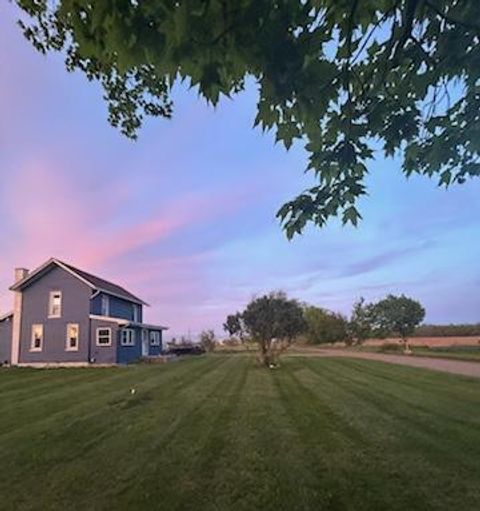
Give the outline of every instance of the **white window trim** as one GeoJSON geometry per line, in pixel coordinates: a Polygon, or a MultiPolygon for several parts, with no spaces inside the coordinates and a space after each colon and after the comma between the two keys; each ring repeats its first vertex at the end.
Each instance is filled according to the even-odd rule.
{"type": "Polygon", "coordinates": [[[50,291],[49,295],[48,310],[48,317],[49,319],[56,318],[61,318],[62,312],[62,293],[59,289],[55,291],[50,291]],[[60,298],[60,304],[59,309],[60,309],[58,314],[53,314],[52,312],[52,308],[53,302],[52,304],[53,296],[57,294],[58,294],[60,298]]]}
{"type": "Polygon", "coordinates": [[[135,332],[133,329],[127,328],[121,330],[121,346],[135,346],[135,332]],[[128,340],[125,339],[124,334],[128,334],[127,337],[128,340]]]}
{"type": "Polygon", "coordinates": [[[161,345],[160,338],[160,332],[156,331],[150,331],[150,346],[159,346],[161,345]]]}
{"type": "Polygon", "coordinates": [[[44,329],[43,324],[36,323],[38,324],[32,324],[31,329],[31,335],[30,352],[41,352],[43,349],[44,333],[44,329]],[[35,347],[34,344],[34,334],[36,327],[40,327],[41,329],[40,347],[35,347]]]}
{"type": "Polygon", "coordinates": [[[66,338],[66,345],[65,350],[68,351],[78,351],[79,347],[79,339],[80,335],[79,324],[77,323],[68,323],[67,325],[66,338]],[[77,334],[76,343],[75,347],[71,347],[70,344],[70,339],[69,330],[71,326],[75,326],[77,329],[77,334]]]}
{"type": "Polygon", "coordinates": [[[107,347],[112,345],[112,329],[109,327],[97,327],[96,332],[96,345],[100,347],[107,347]],[[102,330],[107,330],[109,333],[109,342],[107,343],[99,342],[99,331],[102,330]]]}

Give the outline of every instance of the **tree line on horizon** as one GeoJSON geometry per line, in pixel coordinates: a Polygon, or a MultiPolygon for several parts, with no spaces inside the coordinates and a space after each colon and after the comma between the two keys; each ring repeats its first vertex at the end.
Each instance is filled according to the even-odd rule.
{"type": "MultiPolygon", "coordinates": [[[[411,337],[445,337],[480,336],[480,323],[472,324],[452,324],[442,325],[422,324],[425,314],[425,310],[419,301],[404,295],[397,296],[390,294],[378,301],[369,303],[362,297],[354,302],[350,316],[288,298],[285,292],[277,291],[252,299],[243,311],[228,315],[223,325],[223,329],[229,336],[222,344],[235,350],[242,346],[247,349],[258,344],[261,362],[267,366],[274,366],[279,355],[294,342],[306,343],[316,345],[342,342],[349,346],[361,346],[367,339],[385,339],[389,337],[401,337],[404,353],[411,353],[408,342],[411,337]]],[[[168,346],[190,348],[199,345],[203,352],[213,352],[218,346],[220,342],[211,328],[200,332],[198,345],[183,336],[177,340],[174,337],[168,346]]]]}
{"type": "Polygon", "coordinates": [[[279,291],[252,299],[243,311],[228,315],[223,326],[227,333],[243,342],[247,339],[258,344],[262,363],[266,366],[274,366],[279,354],[296,340],[303,339],[312,344],[330,343],[343,341],[348,345],[361,345],[367,338],[397,335],[402,339],[405,352],[410,352],[408,341],[425,317],[425,309],[418,301],[403,295],[397,296],[390,294],[383,299],[376,302],[368,303],[362,297],[354,303],[350,317],[316,306],[305,304],[287,297],[286,293],[279,291]]]}

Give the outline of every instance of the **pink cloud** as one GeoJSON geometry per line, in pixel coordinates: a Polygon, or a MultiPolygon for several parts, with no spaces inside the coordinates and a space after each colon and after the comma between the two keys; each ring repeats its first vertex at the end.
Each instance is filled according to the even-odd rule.
{"type": "MultiPolygon", "coordinates": [[[[233,214],[248,204],[253,195],[245,190],[213,194],[209,197],[192,193],[179,196],[176,200],[162,204],[146,216],[136,191],[129,188],[128,184],[100,183],[94,189],[74,172],[66,173],[60,171],[58,164],[36,162],[20,167],[6,179],[7,187],[1,202],[12,234],[9,244],[2,251],[0,262],[1,309],[10,308],[10,298],[5,291],[10,284],[14,266],[34,268],[50,257],[56,257],[120,283],[154,304],[177,303],[177,310],[186,302],[205,298],[208,290],[202,269],[211,256],[207,253],[164,257],[151,257],[148,248],[185,229],[193,229],[196,233],[207,224],[224,221],[225,217],[233,214]],[[133,212],[118,223],[118,211],[124,211],[127,203],[133,212]]],[[[153,321],[152,313],[161,313],[165,307],[156,307],[147,313],[153,321]]],[[[76,167],[81,168],[81,162],[76,162],[76,167]]]]}

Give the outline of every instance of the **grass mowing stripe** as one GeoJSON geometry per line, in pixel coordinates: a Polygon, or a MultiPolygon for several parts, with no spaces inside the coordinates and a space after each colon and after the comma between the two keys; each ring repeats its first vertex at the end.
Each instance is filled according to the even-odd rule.
{"type": "MultiPolygon", "coordinates": [[[[363,429],[373,428],[380,443],[388,446],[388,452],[395,453],[395,463],[408,474],[406,467],[414,466],[417,472],[430,474],[435,482],[443,477],[443,483],[446,494],[443,499],[452,503],[463,496],[469,495],[472,500],[478,499],[478,494],[472,494],[471,487],[474,480],[480,476],[477,450],[473,445],[478,445],[480,437],[478,429],[470,439],[470,452],[466,451],[464,439],[457,434],[449,434],[438,418],[432,418],[439,426],[443,433],[428,431],[424,422],[419,421],[411,409],[406,409],[398,400],[382,397],[377,398],[374,391],[366,391],[358,380],[345,384],[345,379],[338,378],[335,384],[354,395],[357,401],[357,410],[369,410],[370,413],[362,415],[358,423],[364,425],[363,429]],[[452,472],[451,477],[445,478],[443,465],[447,464],[452,472]],[[385,439],[385,431],[388,435],[385,439]]],[[[333,371],[333,376],[329,373],[333,369],[328,367],[327,375],[334,378],[340,375],[340,371],[333,371]]],[[[369,453],[369,460],[375,460],[375,454],[369,453]]],[[[373,464],[382,465],[381,459],[373,464]]],[[[412,486],[413,481],[409,481],[407,486],[412,486]]],[[[318,367],[319,374],[325,375],[325,370],[321,374],[318,367]]]]}
{"type": "MultiPolygon", "coordinates": [[[[115,372],[102,373],[102,369],[95,369],[71,379],[62,382],[58,381],[51,383],[44,388],[40,388],[36,386],[30,389],[28,397],[14,396],[14,405],[10,404],[6,412],[0,419],[0,435],[3,429],[8,429],[9,426],[14,427],[18,427],[18,417],[22,415],[25,422],[35,421],[38,415],[43,416],[48,413],[54,413],[56,409],[63,411],[70,405],[75,406],[79,402],[67,399],[73,395],[77,395],[81,391],[94,385],[100,388],[108,382],[124,381],[127,375],[122,372],[129,370],[125,368],[115,372]],[[42,408],[42,404],[48,405],[42,408]],[[63,396],[64,400],[60,399],[63,396]],[[9,417],[11,422],[8,422],[9,417]]],[[[10,402],[13,396],[3,396],[0,400],[0,406],[10,402]]]]}
{"type": "Polygon", "coordinates": [[[52,380],[53,373],[60,375],[63,377],[68,377],[70,372],[72,371],[76,372],[77,370],[72,368],[64,369],[52,369],[48,371],[41,369],[11,367],[9,368],[0,368],[0,393],[3,394],[11,390],[16,391],[19,387],[26,386],[28,389],[32,384],[45,379],[52,380]]]}
{"type": "MultiPolygon", "coordinates": [[[[382,377],[381,381],[376,381],[376,373],[379,369],[375,361],[372,366],[368,360],[364,365],[356,363],[352,365],[350,361],[337,359],[336,369],[353,381],[357,378],[364,385],[376,391],[388,392],[391,398],[411,401],[412,406],[417,402],[425,403],[428,396],[436,399],[427,400],[433,408],[443,409],[454,406],[458,403],[464,411],[464,402],[470,402],[473,407],[480,404],[479,392],[480,388],[480,383],[475,380],[460,380],[462,384],[460,388],[462,399],[459,403],[458,393],[453,397],[443,391],[445,377],[448,385],[451,377],[455,382],[456,377],[420,369],[420,374],[415,372],[418,377],[416,381],[421,380],[415,386],[404,386],[405,380],[411,378],[409,368],[397,368],[388,379],[382,377]],[[427,380],[434,385],[427,386],[423,384],[427,380]],[[465,392],[474,389],[478,386],[477,392],[465,392]]],[[[332,364],[326,370],[331,372],[336,365],[332,364]]],[[[452,414],[448,413],[448,417],[452,418],[452,414]]],[[[473,419],[469,414],[468,418],[473,419]]]]}
{"type": "MultiPolygon", "coordinates": [[[[170,484],[174,484],[175,473],[179,471],[182,476],[186,468],[180,469],[179,465],[190,466],[193,454],[187,450],[192,447],[192,440],[198,441],[194,434],[197,427],[201,430],[205,426],[199,418],[206,416],[204,420],[211,420],[212,414],[205,411],[210,401],[229,380],[231,372],[225,365],[232,366],[234,362],[225,359],[218,361],[208,361],[213,369],[200,380],[192,381],[192,387],[201,386],[195,393],[191,391],[178,395],[179,406],[175,407],[173,403],[167,408],[154,407],[155,403],[148,405],[155,412],[147,423],[131,424],[129,441],[125,447],[129,453],[128,459],[114,457],[115,470],[112,476],[116,482],[115,486],[104,481],[104,487],[98,488],[100,476],[97,481],[93,474],[94,483],[98,494],[102,495],[101,500],[96,502],[100,509],[111,509],[112,505],[117,509],[136,509],[140,506],[150,510],[155,503],[149,502],[150,487],[154,487],[168,477],[170,484]],[[176,462],[171,464],[171,451],[176,462]],[[190,444],[183,445],[187,437],[190,444]],[[138,470],[138,465],[142,465],[142,471],[138,470]]],[[[119,451],[115,447],[119,440],[113,436],[93,454],[98,457],[103,451],[107,457],[112,450],[119,451]]],[[[100,474],[105,470],[101,465],[94,470],[100,474]]],[[[172,491],[177,491],[173,485],[172,491]]]]}
{"type": "Polygon", "coordinates": [[[351,369],[356,368],[362,372],[367,372],[380,384],[384,381],[389,381],[393,379],[398,379],[400,386],[410,390],[417,390],[420,386],[423,391],[431,392],[437,395],[439,388],[443,389],[441,395],[450,396],[455,399],[458,395],[459,389],[465,397],[469,396],[473,399],[478,399],[478,388],[474,388],[480,386],[480,380],[475,378],[436,371],[425,368],[412,367],[398,364],[398,365],[376,360],[361,360],[355,359],[339,358],[335,360],[342,361],[343,366],[351,369]]]}
{"type": "MultiPolygon", "coordinates": [[[[328,489],[327,494],[329,500],[321,503],[328,509],[353,509],[357,510],[382,509],[411,509],[416,505],[423,509],[433,509],[421,487],[408,484],[409,478],[398,472],[389,459],[386,465],[384,449],[379,449],[375,435],[369,435],[366,429],[358,429],[357,436],[360,441],[352,445],[351,440],[352,436],[348,429],[357,428],[358,424],[342,413],[345,390],[337,383],[342,376],[338,373],[331,374],[324,372],[312,373],[301,368],[302,362],[298,360],[293,364],[289,364],[289,370],[297,376],[280,380],[283,385],[283,403],[289,403],[291,414],[301,436],[314,460],[317,459],[317,473],[322,486],[328,489]],[[342,415],[349,428],[345,430],[339,425],[327,421],[325,427],[334,429],[328,434],[317,428],[322,414],[331,407],[336,414],[342,415]],[[406,489],[400,494],[388,486],[400,476],[404,478],[406,489]],[[309,389],[309,392],[299,391],[299,382],[309,389]],[[349,507],[350,502],[355,502],[355,507],[349,507]],[[332,436],[336,441],[331,441],[332,436]],[[324,400],[328,405],[324,406],[324,400]]],[[[369,407],[369,404],[357,399],[357,408],[369,407]]],[[[371,411],[371,425],[375,424],[375,410],[371,411]]],[[[321,370],[326,363],[315,361],[313,365],[318,365],[321,370]]]]}
{"type": "MultiPolygon", "coordinates": [[[[61,388],[54,393],[56,399],[52,400],[52,394],[44,396],[35,402],[35,407],[30,408],[22,402],[23,414],[19,413],[19,409],[12,409],[0,419],[0,429],[4,426],[6,420],[10,415],[10,422],[16,421],[15,429],[8,429],[0,433],[0,439],[3,435],[10,436],[9,440],[13,441],[12,435],[17,436],[23,434],[22,429],[33,431],[49,430],[49,423],[54,423],[60,419],[67,424],[70,417],[76,420],[82,418],[92,410],[94,414],[98,413],[102,406],[109,404],[112,399],[130,399],[129,391],[131,387],[143,386],[149,379],[156,382],[160,379],[167,378],[166,384],[173,385],[168,380],[169,375],[174,383],[178,380],[180,386],[189,383],[190,377],[196,374],[201,375],[203,371],[209,371],[213,369],[211,364],[198,364],[194,371],[190,366],[183,371],[169,370],[169,366],[159,366],[147,367],[139,374],[144,378],[139,381],[138,372],[124,373],[115,373],[100,381],[96,379],[92,381],[87,381],[77,387],[65,389],[61,393],[61,388]],[[18,426],[19,418],[22,422],[22,426],[18,426]],[[44,403],[51,406],[40,406],[44,403]]],[[[102,369],[91,369],[93,373],[102,369]]],[[[181,387],[177,386],[177,390],[181,387]]]]}
{"type": "MultiPolygon", "coordinates": [[[[194,440],[194,445],[185,445],[186,450],[190,449],[191,456],[187,458],[184,466],[171,467],[176,470],[177,477],[173,476],[170,480],[173,486],[181,484],[185,479],[189,479],[189,484],[183,487],[181,492],[177,496],[173,509],[188,509],[193,501],[200,507],[206,507],[213,498],[218,488],[212,481],[219,459],[224,451],[228,448],[227,431],[238,405],[238,399],[244,387],[247,375],[245,360],[241,359],[228,371],[225,379],[216,387],[202,407],[198,407],[194,412],[189,415],[189,420],[180,431],[183,441],[189,444],[194,440]],[[212,478],[206,482],[199,474],[211,474],[212,478]]],[[[155,501],[150,501],[152,506],[155,501]]],[[[145,504],[149,503],[146,499],[145,504]]]]}
{"type": "MultiPolygon", "coordinates": [[[[403,394],[395,392],[397,382],[392,380],[388,386],[385,382],[382,387],[375,386],[366,378],[359,373],[355,376],[348,372],[348,375],[343,375],[341,380],[337,378],[337,385],[347,389],[357,397],[367,400],[379,410],[389,421],[393,420],[398,421],[398,427],[402,427],[402,421],[407,421],[407,427],[410,423],[415,422],[416,428],[408,428],[407,435],[413,430],[417,436],[422,433],[417,439],[418,443],[430,441],[439,449],[450,452],[450,455],[454,456],[455,451],[448,451],[448,447],[437,441],[439,434],[446,439],[456,436],[460,430],[464,433],[459,439],[455,439],[456,443],[466,446],[470,444],[471,434],[476,435],[478,428],[468,425],[449,416],[447,412],[442,413],[430,406],[420,405],[425,398],[417,388],[417,396],[412,397],[412,394],[403,394]],[[396,406],[392,407],[391,402],[396,406]]],[[[327,368],[329,374],[339,374],[331,368],[327,368]]],[[[310,360],[306,363],[311,368],[310,360]]],[[[474,446],[473,451],[476,455],[476,450],[474,446]]],[[[477,454],[480,455],[480,449],[477,454]]]]}
{"type": "MultiPolygon", "coordinates": [[[[361,444],[352,440],[351,428],[349,425],[346,432],[341,426],[346,422],[336,420],[331,423],[330,418],[339,416],[332,408],[335,396],[327,392],[325,397],[314,392],[311,386],[305,394],[305,385],[301,384],[299,375],[310,376],[303,371],[301,360],[289,360],[275,378],[281,400],[290,418],[290,424],[295,430],[300,442],[303,446],[305,453],[303,457],[307,471],[315,477],[315,484],[318,494],[316,504],[319,509],[348,509],[348,499],[351,488],[345,488],[346,481],[344,477],[337,477],[343,472],[347,471],[351,473],[352,479],[355,479],[355,466],[352,462],[351,454],[357,452],[361,444]]],[[[317,377],[315,379],[321,389],[325,391],[317,377]]]]}
{"type": "MultiPolygon", "coordinates": [[[[454,435],[460,428],[464,434],[466,428],[472,433],[476,433],[480,424],[480,418],[478,414],[472,415],[471,410],[464,404],[469,403],[476,409],[480,404],[480,399],[477,394],[475,401],[466,400],[457,398],[453,400],[437,390],[436,394],[424,391],[421,385],[407,392],[401,388],[401,383],[407,376],[400,373],[396,379],[392,378],[387,383],[385,379],[380,387],[371,376],[371,370],[362,371],[360,367],[356,366],[357,371],[349,371],[344,378],[365,389],[369,389],[374,397],[383,396],[380,402],[385,403],[391,400],[405,405],[405,415],[411,415],[411,407],[415,409],[416,413],[420,418],[424,417],[428,427],[433,427],[439,421],[435,419],[442,419],[442,432],[438,431],[432,433],[442,433],[447,425],[454,435]],[[431,419],[433,415],[435,420],[431,419]]],[[[428,376],[441,382],[443,375],[429,372],[428,376]]]]}
{"type": "MultiPolygon", "coordinates": [[[[127,485],[129,480],[138,473],[138,464],[146,464],[150,455],[155,437],[163,435],[169,442],[176,433],[180,425],[175,414],[175,401],[168,399],[168,407],[162,407],[170,392],[175,392],[180,400],[192,394],[191,407],[199,407],[198,396],[192,395],[197,382],[210,380],[207,387],[216,387],[219,379],[226,378],[228,372],[222,369],[228,359],[215,361],[201,361],[202,370],[197,373],[198,379],[189,378],[188,370],[200,362],[186,364],[181,368],[177,366],[178,376],[176,385],[157,392],[158,388],[153,380],[143,388],[142,394],[151,392],[151,399],[141,401],[138,406],[124,406],[114,397],[115,403],[107,409],[97,409],[88,415],[80,416],[75,424],[63,428],[47,439],[50,447],[47,452],[39,452],[35,465],[46,475],[38,480],[38,476],[23,482],[42,499],[51,503],[50,509],[65,509],[61,499],[71,498],[85,509],[90,509],[88,502],[89,496],[83,490],[88,487],[98,498],[99,494],[108,496],[112,490],[118,494],[119,483],[127,485]],[[158,429],[158,420],[162,420],[164,427],[163,431],[158,429]],[[87,474],[82,470],[85,466],[90,468],[87,474]],[[70,445],[70,449],[65,452],[65,445],[70,445]],[[173,420],[174,427],[168,427],[173,420]],[[110,474],[106,479],[103,474],[110,474]]],[[[104,509],[111,509],[111,501],[107,500],[104,509]]],[[[24,471],[29,460],[24,458],[22,462],[24,471]]]]}
{"type": "Polygon", "coordinates": [[[298,442],[278,395],[272,372],[257,367],[253,357],[246,357],[245,365],[248,370],[241,394],[237,395],[237,402],[230,424],[223,429],[223,443],[226,447],[220,450],[205,491],[210,498],[201,509],[208,510],[224,510],[248,511],[252,509],[275,510],[308,509],[302,506],[316,497],[315,490],[313,494],[304,482],[310,477],[304,469],[303,446],[298,442]]]}
{"type": "MultiPolygon", "coordinates": [[[[57,373],[50,376],[58,382],[37,402],[31,399],[18,409],[19,433],[0,437],[2,511],[46,510],[165,510],[234,511],[350,510],[469,511],[480,508],[480,468],[478,450],[480,430],[474,427],[478,416],[475,394],[477,383],[448,377],[445,383],[440,374],[346,359],[286,359],[279,370],[272,371],[257,367],[250,357],[217,355],[154,368],[141,365],[120,373],[123,377],[73,385],[66,375],[63,387],[57,373]],[[134,385],[138,392],[132,396],[128,389],[134,385]],[[38,417],[28,428],[29,418],[38,417]],[[410,387],[401,384],[408,379],[410,387]]],[[[1,402],[10,422],[14,396],[1,402]]],[[[88,381],[88,370],[82,373],[88,381]]]]}

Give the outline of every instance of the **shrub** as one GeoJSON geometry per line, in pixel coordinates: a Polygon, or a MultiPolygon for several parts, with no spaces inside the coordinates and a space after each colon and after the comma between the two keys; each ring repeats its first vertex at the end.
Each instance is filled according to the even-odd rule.
{"type": "Polygon", "coordinates": [[[214,331],[212,330],[205,330],[201,332],[200,337],[200,344],[203,349],[207,352],[213,352],[215,349],[217,343],[215,337],[214,331]]]}
{"type": "Polygon", "coordinates": [[[385,342],[380,345],[378,349],[379,352],[398,352],[402,351],[403,348],[402,348],[401,344],[392,342],[385,342]]]}
{"type": "Polygon", "coordinates": [[[328,310],[313,306],[305,307],[304,316],[306,323],[306,336],[309,343],[317,344],[344,341],[348,338],[347,328],[348,324],[346,319],[340,314],[332,312],[328,310]]]}

